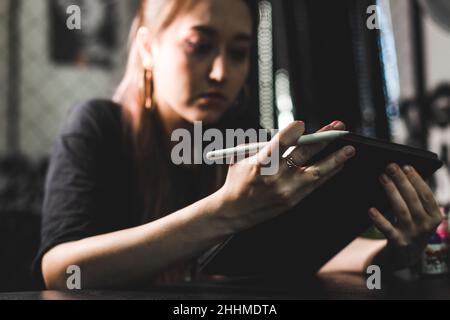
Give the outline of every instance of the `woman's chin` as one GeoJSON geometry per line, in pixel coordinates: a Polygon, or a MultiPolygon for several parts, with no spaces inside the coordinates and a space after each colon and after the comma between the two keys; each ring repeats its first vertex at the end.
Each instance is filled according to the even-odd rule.
{"type": "Polygon", "coordinates": [[[205,125],[213,125],[219,122],[224,115],[226,111],[213,110],[209,110],[205,111],[203,110],[199,110],[193,114],[190,118],[190,122],[201,122],[205,125]]]}

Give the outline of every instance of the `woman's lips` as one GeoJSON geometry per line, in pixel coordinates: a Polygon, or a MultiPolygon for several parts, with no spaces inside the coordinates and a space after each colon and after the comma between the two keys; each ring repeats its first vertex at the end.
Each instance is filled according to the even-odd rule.
{"type": "Polygon", "coordinates": [[[211,92],[209,93],[204,93],[199,95],[199,99],[202,100],[204,100],[208,102],[216,102],[223,103],[228,101],[228,100],[224,94],[217,92],[211,92]]]}

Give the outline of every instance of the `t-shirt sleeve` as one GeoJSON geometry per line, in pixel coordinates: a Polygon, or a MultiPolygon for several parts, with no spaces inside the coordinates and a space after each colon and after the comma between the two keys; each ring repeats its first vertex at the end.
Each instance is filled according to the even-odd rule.
{"type": "Polygon", "coordinates": [[[108,145],[105,140],[107,134],[103,128],[105,119],[94,103],[87,103],[74,108],[70,114],[54,146],[46,181],[41,234],[41,245],[33,267],[33,273],[42,284],[41,264],[42,256],[52,248],[60,244],[77,240],[108,232],[107,218],[105,220],[105,196],[107,192],[102,165],[106,159],[108,145]]]}

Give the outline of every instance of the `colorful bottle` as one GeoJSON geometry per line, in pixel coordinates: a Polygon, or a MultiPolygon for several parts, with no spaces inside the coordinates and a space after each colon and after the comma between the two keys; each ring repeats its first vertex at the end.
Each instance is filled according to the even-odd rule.
{"type": "Polygon", "coordinates": [[[435,233],[430,240],[422,256],[421,267],[422,274],[427,275],[444,275],[448,273],[447,254],[447,246],[446,244],[438,233],[435,233]]]}
{"type": "Polygon", "coordinates": [[[443,233],[445,234],[444,238],[443,238],[446,244],[447,248],[447,264],[450,270],[450,206],[447,206],[444,210],[444,217],[445,215],[443,226],[444,231],[443,233]]]}

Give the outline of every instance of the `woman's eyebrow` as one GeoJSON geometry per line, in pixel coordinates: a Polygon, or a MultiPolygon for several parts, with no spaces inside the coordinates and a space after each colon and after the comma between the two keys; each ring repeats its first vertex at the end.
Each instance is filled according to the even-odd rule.
{"type": "MultiPolygon", "coordinates": [[[[191,28],[191,29],[210,37],[213,37],[218,35],[219,34],[218,30],[212,27],[206,26],[195,26],[191,28]]],[[[239,33],[234,36],[234,40],[252,42],[252,37],[251,35],[247,33],[243,32],[239,33]]]]}

